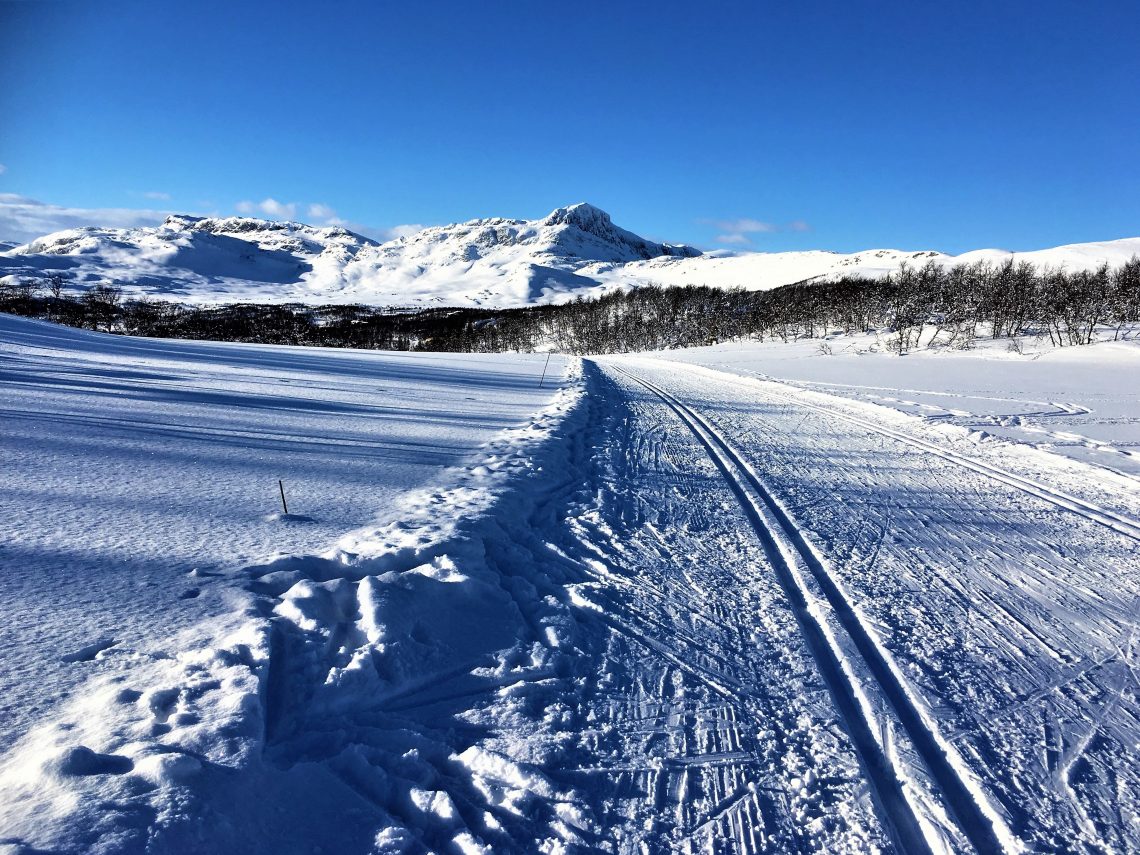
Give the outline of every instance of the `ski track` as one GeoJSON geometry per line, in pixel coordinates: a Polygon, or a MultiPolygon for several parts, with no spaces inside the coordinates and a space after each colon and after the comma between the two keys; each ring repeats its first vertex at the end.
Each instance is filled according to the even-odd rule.
{"type": "Polygon", "coordinates": [[[583,362],[583,375],[527,426],[507,432],[451,477],[451,486],[409,495],[398,518],[351,533],[327,554],[289,557],[243,571],[234,614],[135,655],[0,759],[0,845],[15,852],[311,852],[313,841],[338,852],[1014,852],[1097,853],[1140,849],[1137,642],[1140,560],[1134,519],[1049,484],[1039,467],[1031,479],[906,432],[761,382],[652,360],[616,357],[583,362]]]}
{"type": "Polygon", "coordinates": [[[815,394],[810,405],[780,386],[672,364],[629,359],[617,363],[677,396],[718,434],[730,436],[744,466],[758,472],[812,552],[818,552],[871,638],[875,638],[944,751],[995,808],[1014,838],[1007,843],[1037,851],[1088,852],[1132,850],[1140,843],[1134,793],[1139,783],[1131,757],[1138,730],[1134,635],[1137,615],[1138,552],[1134,521],[1041,482],[1046,466],[1035,466],[1033,480],[954,453],[894,429],[832,410],[815,394]],[[1068,766],[1041,750],[1050,729],[1068,766]],[[1079,770],[1077,775],[1057,775],[1058,768],[1079,770]]]}

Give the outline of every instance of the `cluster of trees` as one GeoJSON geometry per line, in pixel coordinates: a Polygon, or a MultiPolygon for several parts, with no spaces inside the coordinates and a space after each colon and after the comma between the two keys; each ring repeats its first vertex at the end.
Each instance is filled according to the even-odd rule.
{"type": "Polygon", "coordinates": [[[932,262],[878,279],[846,277],[831,281],[797,283],[764,292],[693,286],[671,288],[648,286],[558,305],[505,310],[461,309],[393,310],[354,305],[329,306],[234,304],[211,307],[189,307],[167,301],[123,298],[122,290],[111,284],[95,284],[77,295],[66,293],[63,279],[0,283],[0,310],[77,326],[145,336],[382,349],[475,352],[529,351],[544,347],[577,354],[637,351],[703,345],[743,338],[788,340],[836,333],[883,332],[889,347],[902,354],[919,346],[970,347],[979,336],[1040,335],[1058,346],[1090,344],[1106,328],[1117,339],[1140,322],[1140,259],[1134,258],[1118,268],[1071,272],[1009,261],[996,265],[986,262],[946,268],[932,262]]]}

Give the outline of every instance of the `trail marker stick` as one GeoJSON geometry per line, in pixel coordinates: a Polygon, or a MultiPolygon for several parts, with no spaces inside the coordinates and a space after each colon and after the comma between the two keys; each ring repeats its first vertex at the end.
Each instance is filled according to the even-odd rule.
{"type": "Polygon", "coordinates": [[[283,483],[281,479],[279,479],[279,486],[281,498],[284,514],[288,515],[288,510],[284,491],[283,487],[283,483]]]}
{"type": "Polygon", "coordinates": [[[547,357],[542,374],[540,379],[539,388],[543,388],[543,384],[551,356],[551,352],[548,352],[547,357]]]}

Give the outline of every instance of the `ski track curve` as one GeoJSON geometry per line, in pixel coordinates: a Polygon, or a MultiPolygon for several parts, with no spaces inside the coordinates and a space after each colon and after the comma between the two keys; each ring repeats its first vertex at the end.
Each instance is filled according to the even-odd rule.
{"type": "Polygon", "coordinates": [[[821,559],[787,513],[726,437],[691,407],[654,384],[619,368],[625,374],[665,401],[701,441],[739,497],[801,619],[805,638],[819,667],[844,713],[851,736],[902,852],[931,851],[919,821],[903,792],[907,771],[894,768],[873,734],[879,727],[867,702],[861,702],[861,691],[840,647],[817,615],[820,607],[796,571],[801,567],[813,573],[834,616],[855,645],[865,665],[919,753],[969,841],[978,852],[1017,851],[1021,848],[992,807],[980,796],[977,782],[969,779],[961,759],[955,756],[916,704],[901,675],[859,617],[821,559]]]}
{"type": "MultiPolygon", "coordinates": [[[[998,829],[1006,848],[1069,853],[1128,851],[1140,843],[1140,827],[1135,823],[1137,774],[1127,759],[1140,729],[1135,638],[1140,592],[1140,553],[1129,516],[1102,511],[1102,501],[1128,506],[1127,494],[1112,493],[1110,484],[1097,485],[1095,504],[1041,482],[1052,475],[1052,456],[1036,451],[1030,490],[1014,473],[981,465],[974,469],[908,441],[914,438],[863,419],[835,418],[831,407],[782,392],[779,385],[706,368],[637,357],[608,357],[607,367],[628,369],[679,400],[725,440],[763,483],[812,553],[817,554],[871,640],[875,641],[950,765],[998,829]],[[1072,759],[1071,775],[1059,776],[1060,757],[1072,759]]],[[[922,783],[924,762],[905,738],[899,752],[922,783]]],[[[853,638],[849,644],[864,682],[874,679],[853,638]]],[[[1079,466],[1061,460],[1056,476],[1072,480],[1079,466]]],[[[809,584],[826,598],[827,581],[806,573],[809,584]]],[[[931,790],[945,793],[942,783],[927,779],[931,790]]]]}

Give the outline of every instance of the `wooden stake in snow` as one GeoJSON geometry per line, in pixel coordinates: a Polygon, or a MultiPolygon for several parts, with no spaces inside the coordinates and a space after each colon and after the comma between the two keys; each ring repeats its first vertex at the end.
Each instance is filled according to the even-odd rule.
{"type": "Polygon", "coordinates": [[[281,479],[279,479],[279,486],[281,498],[283,509],[284,514],[288,515],[288,510],[284,491],[283,487],[283,483],[281,479]]]}
{"type": "Polygon", "coordinates": [[[548,368],[551,355],[551,352],[548,352],[547,357],[542,374],[540,379],[539,388],[543,387],[544,378],[548,368]]]}

